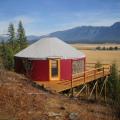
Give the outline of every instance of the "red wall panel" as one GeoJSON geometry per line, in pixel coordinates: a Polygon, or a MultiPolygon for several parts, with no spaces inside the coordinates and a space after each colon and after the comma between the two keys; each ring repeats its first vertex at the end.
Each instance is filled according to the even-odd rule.
{"type": "MultiPolygon", "coordinates": [[[[31,75],[31,79],[37,81],[48,81],[49,79],[49,61],[47,60],[32,60],[31,63],[31,70],[29,72],[29,78],[31,75]]],[[[71,64],[72,66],[72,60],[68,59],[62,59],[64,60],[60,60],[60,79],[63,80],[71,80],[72,69],[71,64]]],[[[22,60],[22,58],[19,58],[15,57],[15,71],[19,73],[26,74],[24,66],[22,60]]],[[[79,60],[81,59],[77,59],[75,60],[79,60]]],[[[85,61],[85,58],[81,58],[84,59],[85,61]]]]}
{"type": "Polygon", "coordinates": [[[46,81],[49,80],[49,61],[47,60],[34,60],[32,62],[32,66],[31,77],[33,80],[40,81],[38,80],[42,81],[46,81]]]}
{"type": "Polygon", "coordinates": [[[60,64],[61,68],[60,66],[61,78],[61,80],[71,80],[71,75],[72,71],[71,64],[71,60],[61,60],[60,64]]]}

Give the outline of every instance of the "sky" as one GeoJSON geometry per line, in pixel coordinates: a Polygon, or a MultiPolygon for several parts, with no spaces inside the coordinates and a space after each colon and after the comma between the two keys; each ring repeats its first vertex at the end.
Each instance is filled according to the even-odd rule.
{"type": "Polygon", "coordinates": [[[69,29],[72,28],[79,26],[89,25],[96,26],[109,26],[116,22],[120,21],[120,0],[0,0],[0,34],[5,34],[7,33],[7,29],[9,24],[12,23],[14,24],[16,29],[19,21],[20,20],[22,21],[27,35],[41,35],[48,34],[52,32],[69,29]]]}

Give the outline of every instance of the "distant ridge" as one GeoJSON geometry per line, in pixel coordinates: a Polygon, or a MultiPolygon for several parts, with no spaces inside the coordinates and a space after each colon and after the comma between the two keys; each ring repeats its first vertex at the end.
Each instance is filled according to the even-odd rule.
{"type": "Polygon", "coordinates": [[[83,26],[70,29],[67,30],[54,32],[49,34],[49,36],[56,37],[57,37],[67,42],[74,43],[80,43],[78,42],[83,43],[120,43],[120,22],[117,22],[115,23],[111,26],[107,27],[103,26],[83,26]]]}
{"type": "MultiPolygon", "coordinates": [[[[77,27],[70,29],[62,31],[57,31],[49,34],[49,35],[40,36],[30,35],[32,36],[27,36],[28,39],[30,43],[32,43],[38,40],[47,36],[48,37],[59,37],[57,38],[61,39],[66,42],[71,43],[120,43],[120,22],[117,22],[115,23],[111,26],[105,27],[107,26],[83,26],[77,27]]],[[[8,39],[3,37],[4,36],[0,36],[0,42],[2,39],[6,39],[4,40],[8,39]]]]}

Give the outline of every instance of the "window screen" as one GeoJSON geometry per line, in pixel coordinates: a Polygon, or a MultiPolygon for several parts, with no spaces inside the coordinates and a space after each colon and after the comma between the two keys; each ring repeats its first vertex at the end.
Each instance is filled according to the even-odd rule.
{"type": "Polygon", "coordinates": [[[84,71],[84,60],[77,60],[73,61],[72,67],[73,73],[74,74],[79,73],[84,71]]]}

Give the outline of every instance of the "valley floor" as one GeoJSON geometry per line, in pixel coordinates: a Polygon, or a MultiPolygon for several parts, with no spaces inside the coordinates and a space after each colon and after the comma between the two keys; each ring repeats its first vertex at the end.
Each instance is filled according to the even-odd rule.
{"type": "Polygon", "coordinates": [[[119,71],[120,71],[120,50],[118,51],[106,51],[92,50],[82,50],[85,54],[86,55],[86,59],[88,63],[92,62],[92,63],[96,62],[94,63],[98,62],[106,64],[111,64],[116,63],[117,66],[119,71]]]}
{"type": "Polygon", "coordinates": [[[79,50],[85,53],[87,62],[89,63],[93,62],[92,63],[96,62],[94,63],[99,62],[105,64],[111,64],[116,63],[117,66],[119,71],[120,71],[120,50],[99,50],[95,50],[97,46],[98,47],[102,47],[100,48],[107,47],[105,48],[113,47],[113,48],[117,46],[119,49],[120,49],[120,44],[81,44],[77,43],[79,44],[72,44],[72,46],[73,46],[79,50]]]}
{"type": "Polygon", "coordinates": [[[120,48],[120,44],[112,43],[98,44],[85,44],[75,43],[77,44],[72,44],[72,46],[80,50],[93,50],[97,48],[97,47],[101,47],[101,48],[105,47],[106,48],[113,47],[114,48],[115,47],[120,48]]]}

